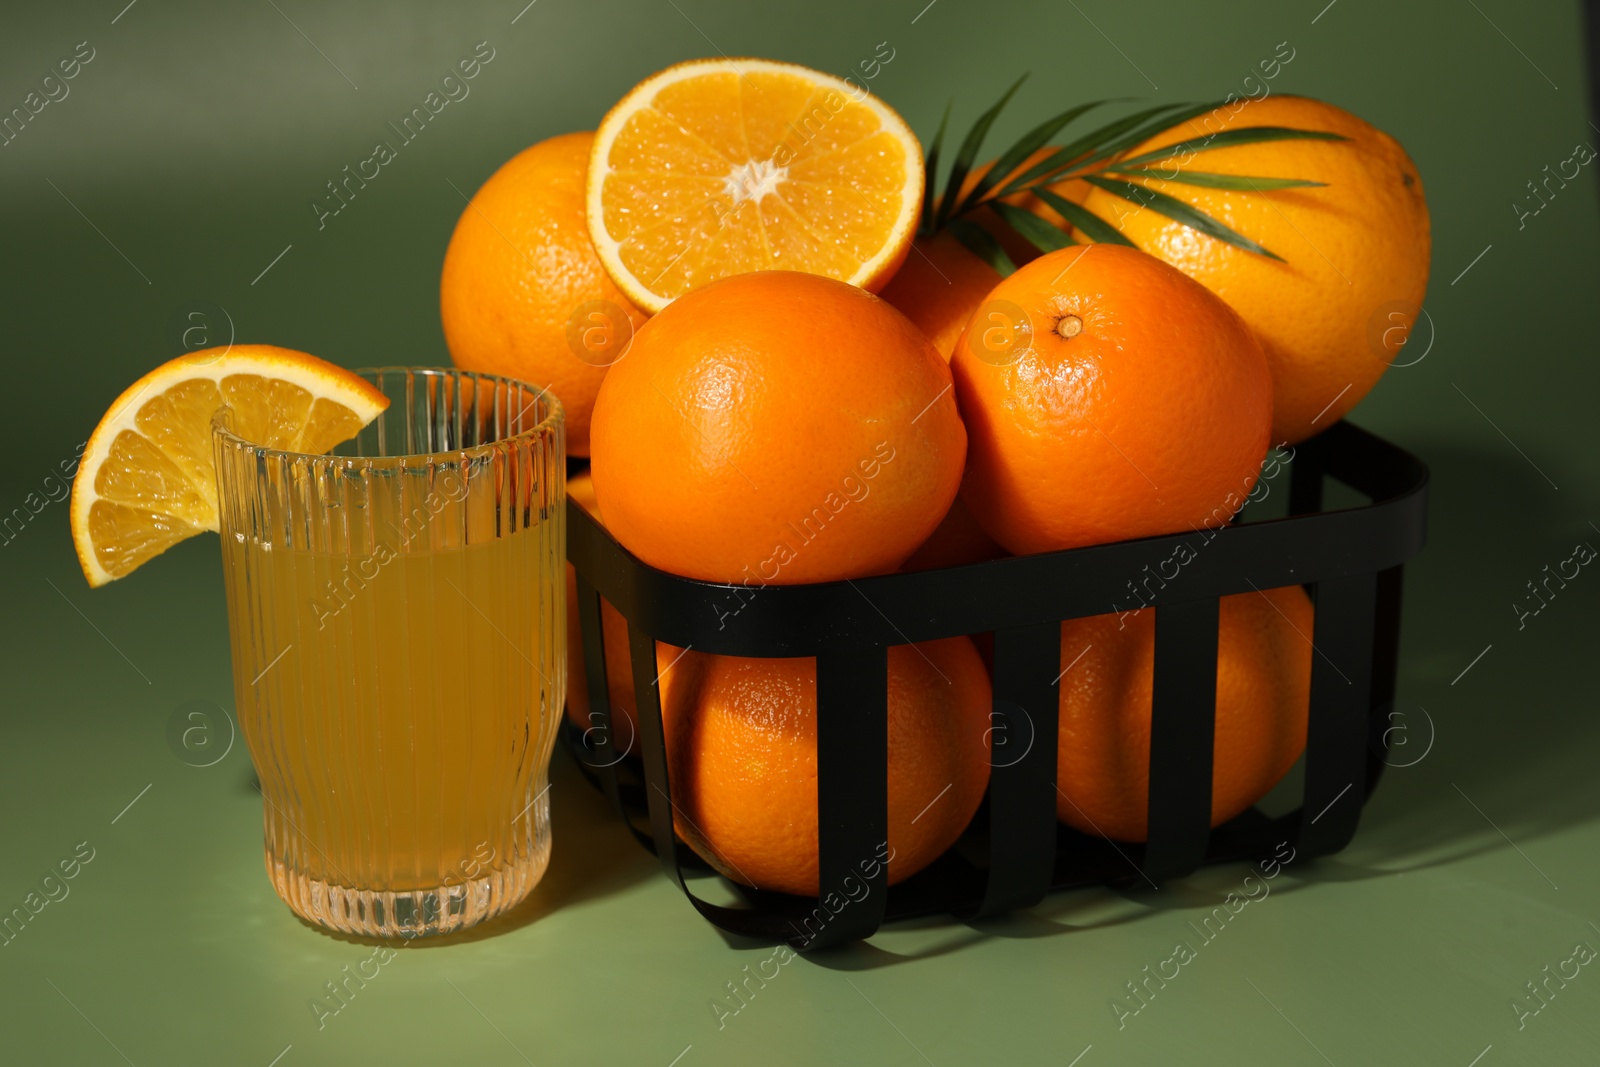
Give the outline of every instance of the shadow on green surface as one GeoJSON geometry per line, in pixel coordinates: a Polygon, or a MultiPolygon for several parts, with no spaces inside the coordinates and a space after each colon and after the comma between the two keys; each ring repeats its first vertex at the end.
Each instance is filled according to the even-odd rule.
{"type": "MultiPolygon", "coordinates": [[[[1426,709],[1432,722],[1432,749],[1412,766],[1389,767],[1363,818],[1363,825],[1347,857],[1381,861],[1389,872],[1438,865],[1549,835],[1600,816],[1600,791],[1593,789],[1593,754],[1600,746],[1600,720],[1593,715],[1593,687],[1545,685],[1554,678],[1574,678],[1573,666],[1591,660],[1600,638],[1600,617],[1585,609],[1600,590],[1600,575],[1580,573],[1535,616],[1519,619],[1512,603],[1534,603],[1527,583],[1540,581],[1583,540],[1600,548],[1600,536],[1582,510],[1586,502],[1556,490],[1508,444],[1503,450],[1480,452],[1444,445],[1425,450],[1435,472],[1431,521],[1432,542],[1406,583],[1407,619],[1398,705],[1401,711],[1426,709]]],[[[1570,482],[1569,472],[1540,456],[1557,485],[1570,482]]],[[[1343,858],[1335,866],[1361,868],[1343,858]]]]}

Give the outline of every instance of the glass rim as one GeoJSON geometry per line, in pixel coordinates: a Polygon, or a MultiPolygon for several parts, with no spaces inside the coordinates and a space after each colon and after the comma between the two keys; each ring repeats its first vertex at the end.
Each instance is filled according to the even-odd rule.
{"type": "MultiPolygon", "coordinates": [[[[213,415],[210,422],[212,440],[220,438],[229,446],[265,458],[286,462],[299,460],[324,461],[346,468],[397,467],[423,466],[422,461],[457,462],[485,457],[508,446],[547,436],[564,422],[564,405],[548,387],[539,388],[521,379],[461,368],[424,365],[385,365],[355,368],[349,372],[368,379],[387,374],[414,376],[466,377],[517,387],[537,396],[546,406],[546,416],[534,425],[488,442],[453,450],[429,452],[412,452],[383,456],[343,456],[326,453],[313,453],[269,447],[249,441],[231,429],[224,421],[232,409],[224,403],[213,415]]],[[[357,434],[373,424],[368,422],[357,434]]],[[[379,418],[389,411],[386,406],[379,418]]]]}

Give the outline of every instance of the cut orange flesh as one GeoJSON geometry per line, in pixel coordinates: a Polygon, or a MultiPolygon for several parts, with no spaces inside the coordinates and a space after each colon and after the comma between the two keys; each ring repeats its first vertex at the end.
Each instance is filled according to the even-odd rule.
{"type": "Polygon", "coordinates": [[[92,588],[122,577],[181,540],[219,527],[212,443],[211,417],[224,405],[232,409],[232,429],[244,439],[269,448],[319,454],[352,437],[388,407],[387,397],[361,377],[309,354],[267,345],[239,345],[190,353],[162,365],[135,382],[111,406],[89,438],[73,484],[70,525],[79,560],[92,588]]]}
{"type": "Polygon", "coordinates": [[[597,131],[590,160],[586,211],[591,237],[609,275],[635,304],[654,313],[687,291],[728,275],[767,269],[797,270],[828,276],[874,291],[886,283],[909,250],[920,211],[924,174],[920,145],[899,114],[858,86],[806,67],[757,59],[695,60],[666,69],[639,84],[608,113],[597,131]]]}

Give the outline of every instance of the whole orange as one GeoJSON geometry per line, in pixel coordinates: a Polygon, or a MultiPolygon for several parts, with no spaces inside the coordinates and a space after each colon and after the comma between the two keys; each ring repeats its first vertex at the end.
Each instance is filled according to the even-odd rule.
{"type": "MultiPolygon", "coordinates": [[[[678,832],[693,849],[727,877],[742,884],[796,894],[817,895],[819,888],[817,795],[816,662],[813,658],[763,659],[719,656],[690,651],[672,668],[663,718],[678,832]]],[[[979,805],[989,777],[989,678],[970,639],[958,638],[888,649],[888,879],[895,884],[925,867],[954,843],[979,805]]]]}
{"type": "MultiPolygon", "coordinates": [[[[1146,608],[1120,615],[1104,615],[1066,621],[1062,626],[1061,663],[1071,665],[1061,680],[1058,746],[1058,818],[1082,832],[1137,843],[1147,839],[1155,612],[1146,608]]],[[[1296,762],[1306,743],[1312,651],[1313,607],[1302,588],[1294,586],[1224,597],[1220,601],[1211,823],[1214,827],[1238,815],[1264,796],[1296,762]]]]}
{"type": "Polygon", "coordinates": [[[1121,245],[1090,245],[1063,249],[1033,260],[995,288],[960,340],[951,364],[970,444],[963,494],[979,522],[1004,548],[1025,554],[1225,524],[1253,484],[1267,449],[1272,384],[1260,346],[1238,315],[1197,282],[1150,255],[1121,245]]]}
{"type": "Polygon", "coordinates": [[[1165,132],[1130,150],[1135,155],[1216,132],[1273,126],[1332,132],[1347,140],[1294,140],[1263,142],[1203,151],[1152,164],[1152,175],[1190,171],[1319,181],[1325,185],[1260,192],[1204,188],[1151,177],[1149,187],[1191,204],[1282,257],[1280,261],[1230,245],[1097,188],[1084,206],[1117,226],[1136,245],[1166,260],[1226,299],[1257,332],[1275,377],[1273,443],[1297,442],[1334,424],[1358,403],[1398,355],[1421,308],[1430,266],[1430,219],[1418,170],[1398,141],[1354,115],[1325,102],[1294,96],[1274,96],[1225,106],[1165,132]]]}
{"type": "Polygon", "coordinates": [[[445,256],[440,295],[443,328],[453,363],[463,368],[513,377],[553,391],[564,404],[569,454],[588,455],[590,410],[608,368],[622,357],[635,330],[647,320],[608,278],[593,247],[585,221],[585,183],[592,132],[579,132],[553,137],[520,152],[493,174],[476,193],[458,221],[445,256]]]}
{"type": "Polygon", "coordinates": [[[915,326],[881,299],[848,284],[813,274],[772,271],[734,275],[681,296],[639,330],[628,357],[610,370],[594,408],[591,473],[608,527],[618,541],[651,566],[709,581],[784,584],[833,580],[893,570],[933,531],[958,489],[966,445],[947,366],[915,326]]]}

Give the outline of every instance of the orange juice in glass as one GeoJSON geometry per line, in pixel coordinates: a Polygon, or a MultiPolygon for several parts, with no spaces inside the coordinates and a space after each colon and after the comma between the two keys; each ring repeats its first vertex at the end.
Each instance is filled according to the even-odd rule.
{"type": "Polygon", "coordinates": [[[303,919],[342,931],[374,936],[442,934],[488,919],[523,899],[546,869],[550,847],[546,772],[565,696],[563,413],[554,397],[512,380],[460,371],[401,369],[360,372],[392,399],[388,411],[333,455],[315,456],[264,449],[232,435],[224,409],[213,431],[237,709],[263,793],[266,863],[277,892],[303,919]]]}

